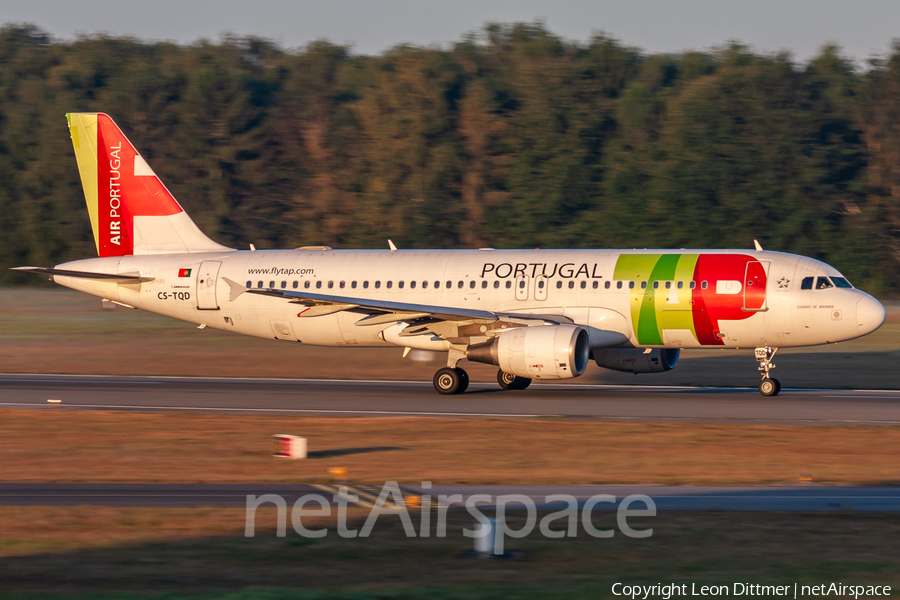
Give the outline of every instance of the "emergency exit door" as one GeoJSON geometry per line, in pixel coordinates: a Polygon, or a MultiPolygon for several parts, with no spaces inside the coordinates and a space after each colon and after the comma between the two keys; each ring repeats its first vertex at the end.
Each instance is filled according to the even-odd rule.
{"type": "Polygon", "coordinates": [[[218,274],[221,264],[219,261],[203,261],[200,266],[197,278],[197,301],[199,310],[219,310],[216,295],[216,289],[218,274]]]}

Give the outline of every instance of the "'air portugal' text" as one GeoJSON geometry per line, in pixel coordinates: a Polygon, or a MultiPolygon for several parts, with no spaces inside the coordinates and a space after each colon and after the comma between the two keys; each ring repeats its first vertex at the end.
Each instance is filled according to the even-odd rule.
{"type": "Polygon", "coordinates": [[[119,210],[121,206],[121,192],[119,180],[121,176],[120,174],[121,162],[120,158],[121,144],[121,140],[118,144],[110,146],[110,168],[109,183],[110,187],[109,192],[109,214],[110,218],[109,227],[110,243],[120,246],[121,224],[119,210]]]}

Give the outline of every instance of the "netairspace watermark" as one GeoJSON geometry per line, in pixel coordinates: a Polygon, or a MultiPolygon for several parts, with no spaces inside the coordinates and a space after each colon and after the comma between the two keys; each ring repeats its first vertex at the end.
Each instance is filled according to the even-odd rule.
{"type": "MultiPolygon", "coordinates": [[[[608,505],[611,510],[617,502],[615,495],[601,494],[590,497],[580,506],[576,497],[566,494],[551,494],[544,499],[544,505],[566,505],[563,509],[547,514],[537,523],[537,506],[531,497],[521,494],[507,494],[494,497],[488,494],[473,494],[464,499],[461,494],[439,495],[436,500],[429,494],[422,495],[418,509],[420,522],[417,530],[407,508],[404,496],[397,482],[386,482],[360,530],[350,529],[347,523],[348,505],[358,503],[360,498],[343,486],[329,499],[325,495],[313,493],[304,495],[297,499],[292,508],[290,517],[293,528],[299,535],[309,538],[323,538],[329,533],[327,528],[309,529],[301,522],[304,517],[332,517],[332,500],[336,505],[338,535],[342,538],[369,537],[380,515],[399,516],[407,538],[430,537],[432,532],[432,516],[436,519],[435,537],[444,538],[447,534],[447,512],[453,505],[464,505],[466,510],[480,525],[474,529],[463,529],[463,536],[474,539],[493,535],[493,553],[502,556],[505,538],[523,538],[531,534],[537,526],[541,534],[548,538],[577,537],[580,525],[587,535],[597,538],[613,538],[615,529],[597,529],[592,522],[592,510],[608,505]],[[508,509],[522,510],[526,512],[525,523],[517,529],[509,526],[506,518],[508,509]],[[490,519],[479,509],[478,505],[495,507],[495,519],[490,519]],[[565,529],[550,529],[554,522],[564,522],[565,529]]],[[[617,525],[622,534],[631,538],[650,538],[654,532],[652,528],[639,530],[633,529],[628,523],[629,517],[656,517],[656,505],[650,497],[642,494],[632,494],[622,499],[616,509],[617,525]]],[[[277,508],[276,537],[286,537],[287,505],[283,497],[274,493],[260,496],[247,495],[245,537],[255,537],[256,509],[265,504],[274,504],[277,508]]],[[[431,490],[431,482],[423,482],[422,490],[431,490]]]]}
{"type": "Polygon", "coordinates": [[[727,585],[672,584],[634,585],[615,583],[612,587],[612,595],[627,597],[633,600],[648,600],[653,599],[670,600],[675,597],[706,596],[732,597],[753,596],[773,596],[798,598],[803,597],[832,596],[846,598],[891,596],[891,587],[882,585],[847,585],[840,583],[824,583],[816,585],[810,585],[794,583],[789,585],[768,585],[743,583],[727,585]]]}

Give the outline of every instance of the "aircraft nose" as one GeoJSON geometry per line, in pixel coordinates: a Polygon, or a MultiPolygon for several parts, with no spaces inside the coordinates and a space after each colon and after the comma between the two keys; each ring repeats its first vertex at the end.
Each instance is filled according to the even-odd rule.
{"type": "Polygon", "coordinates": [[[866,294],[858,301],[857,308],[857,321],[861,335],[865,335],[878,329],[884,323],[886,316],[886,311],[882,304],[872,297],[866,294]]]}

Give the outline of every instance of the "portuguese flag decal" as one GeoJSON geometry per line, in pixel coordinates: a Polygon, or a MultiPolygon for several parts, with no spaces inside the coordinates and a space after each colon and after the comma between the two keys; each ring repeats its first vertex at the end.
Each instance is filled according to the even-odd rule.
{"type": "Polygon", "coordinates": [[[178,277],[183,278],[190,277],[191,273],[191,269],[187,268],[180,268],[178,272],[178,277]]]}

